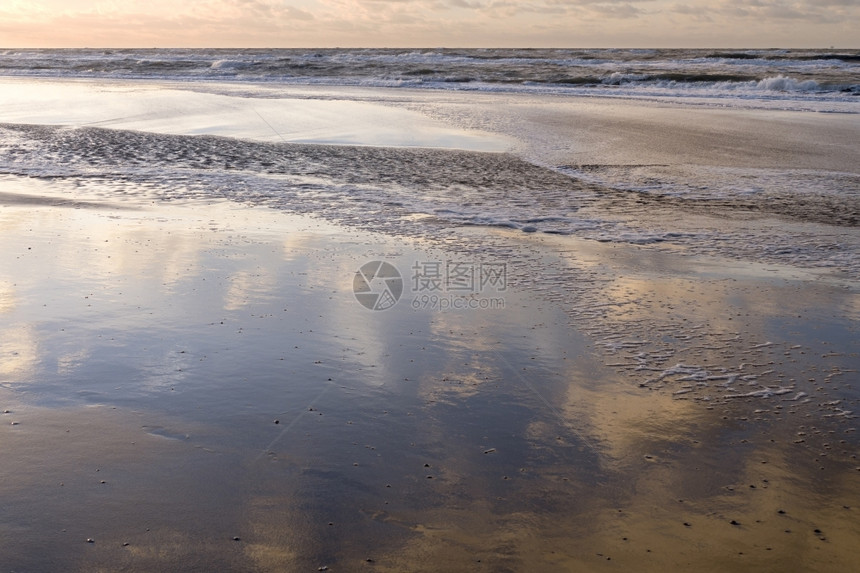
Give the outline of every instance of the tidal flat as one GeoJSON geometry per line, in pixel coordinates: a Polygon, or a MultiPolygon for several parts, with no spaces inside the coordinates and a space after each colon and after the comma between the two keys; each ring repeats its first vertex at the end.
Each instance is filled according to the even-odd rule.
{"type": "MultiPolygon", "coordinates": [[[[442,310],[425,305],[411,280],[414,266],[451,260],[489,263],[459,247],[408,240],[333,225],[322,220],[223,201],[176,204],[77,196],[78,204],[58,204],[58,184],[6,179],[3,184],[0,314],[2,318],[0,492],[4,507],[0,553],[8,570],[285,570],[494,571],[667,569],[726,570],[843,569],[856,562],[860,472],[855,428],[858,294],[847,282],[811,282],[783,270],[555,237],[498,230],[485,240],[506,251],[507,284],[501,309],[442,310]],[[359,305],[353,291],[356,270],[373,259],[389,261],[403,273],[403,292],[396,306],[377,312],[359,305]],[[515,285],[528,277],[547,288],[521,290],[515,285]]],[[[461,244],[474,240],[474,230],[464,229],[461,244]]]]}

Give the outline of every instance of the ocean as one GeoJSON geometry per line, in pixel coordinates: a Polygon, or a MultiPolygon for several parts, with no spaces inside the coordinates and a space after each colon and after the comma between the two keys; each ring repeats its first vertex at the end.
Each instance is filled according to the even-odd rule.
{"type": "Polygon", "coordinates": [[[612,97],[679,98],[692,103],[737,106],[764,106],[783,109],[812,109],[818,111],[850,111],[860,93],[860,50],[810,50],[512,49],[307,49],[183,49],[123,50],[69,49],[65,50],[7,50],[0,52],[0,74],[47,77],[162,79],[203,81],[273,82],[306,85],[353,85],[379,87],[403,87],[474,91],[542,93],[612,97]]]}

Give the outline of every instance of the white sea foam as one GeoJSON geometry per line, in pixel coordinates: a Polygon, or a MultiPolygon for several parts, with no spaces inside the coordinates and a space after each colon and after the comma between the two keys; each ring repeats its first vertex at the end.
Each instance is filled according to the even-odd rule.
{"type": "Polygon", "coordinates": [[[252,62],[234,60],[222,59],[214,61],[211,65],[211,68],[215,70],[232,70],[246,68],[252,65],[252,62]]]}
{"type": "Polygon", "coordinates": [[[755,83],[756,89],[786,92],[800,91],[801,92],[817,92],[824,91],[824,88],[817,82],[813,80],[807,80],[801,81],[781,75],[774,77],[766,78],[755,83]]]}

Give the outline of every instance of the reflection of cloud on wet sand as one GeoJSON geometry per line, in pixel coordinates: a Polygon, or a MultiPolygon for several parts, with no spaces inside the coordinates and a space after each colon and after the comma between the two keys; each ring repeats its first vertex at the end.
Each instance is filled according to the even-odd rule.
{"type": "Polygon", "coordinates": [[[78,241],[66,241],[58,246],[58,263],[67,269],[88,268],[91,277],[118,282],[124,278],[150,282],[158,281],[162,289],[174,287],[184,283],[201,272],[200,261],[207,244],[183,228],[189,222],[163,220],[153,224],[145,219],[135,220],[132,214],[121,219],[110,217],[100,213],[84,214],[76,212],[75,216],[84,226],[84,232],[77,235],[78,241]]]}
{"type": "MultiPolygon", "coordinates": [[[[610,396],[601,399],[598,389],[577,390],[564,415],[578,421],[585,419],[602,458],[600,471],[589,474],[577,471],[576,464],[551,462],[552,451],[560,448],[550,439],[558,429],[552,421],[536,420],[529,424],[524,435],[539,449],[549,449],[547,462],[526,466],[524,472],[493,479],[478,465],[468,463],[469,453],[452,445],[440,465],[447,467],[442,479],[431,487],[446,500],[433,509],[417,511],[395,506],[388,510],[411,536],[402,546],[388,550],[375,560],[378,571],[430,571],[454,569],[470,562],[476,571],[519,570],[617,570],[658,571],[792,570],[800,564],[816,570],[830,563],[836,571],[850,569],[860,550],[849,540],[859,532],[853,509],[859,503],[856,472],[823,474],[817,467],[801,468],[791,440],[772,441],[770,429],[764,426],[754,440],[749,432],[728,433],[721,415],[691,403],[653,394],[642,400],[619,389],[606,389],[611,380],[593,380],[610,396]]],[[[487,455],[478,454],[481,462],[488,463],[487,455]]]]}
{"type": "Polygon", "coordinates": [[[245,509],[246,522],[244,526],[250,540],[243,548],[245,554],[252,562],[257,570],[268,571],[285,570],[296,570],[302,563],[299,549],[307,551],[313,547],[313,540],[308,538],[306,529],[303,525],[310,517],[303,515],[298,497],[280,496],[269,497],[255,496],[249,500],[245,509]]]}
{"type": "Polygon", "coordinates": [[[258,269],[254,272],[244,270],[233,273],[227,280],[228,285],[224,297],[224,310],[233,311],[249,306],[256,302],[262,297],[270,298],[277,285],[277,280],[274,276],[262,269],[258,269]]]}
{"type": "MultiPolygon", "coordinates": [[[[50,241],[50,230],[69,229],[69,233],[60,241],[52,242],[50,250],[32,251],[29,257],[16,262],[14,267],[18,272],[51,276],[53,280],[42,288],[48,288],[66,277],[76,278],[78,273],[85,269],[89,280],[108,281],[121,284],[122,278],[130,278],[137,282],[159,281],[162,289],[181,282],[200,272],[199,260],[207,245],[200,237],[189,236],[187,219],[161,220],[154,222],[137,213],[126,212],[121,219],[110,212],[45,208],[17,214],[10,212],[6,224],[20,237],[27,237],[26,241],[50,241]],[[33,237],[28,225],[40,230],[42,234],[33,237]]],[[[0,286],[0,305],[3,291],[0,286]]]]}
{"type": "MultiPolygon", "coordinates": [[[[646,571],[682,570],[792,570],[800,562],[812,570],[833,563],[836,570],[849,568],[857,561],[858,548],[846,540],[859,531],[850,509],[858,505],[855,473],[802,467],[801,458],[810,461],[815,454],[799,452],[789,435],[802,415],[780,422],[779,401],[699,401],[639,387],[638,380],[656,375],[647,371],[615,370],[602,362],[622,362],[626,356],[635,367],[641,344],[619,345],[608,360],[601,354],[568,361],[562,375],[568,386],[541,379],[539,387],[570,426],[582,429],[599,456],[600,470],[588,475],[575,472],[576,464],[552,464],[552,454],[563,445],[553,440],[565,437],[557,421],[539,413],[523,428],[509,429],[532,442],[532,455],[546,454],[544,462],[508,476],[502,494],[481,463],[469,463],[469,449],[449,442],[439,464],[446,468],[432,489],[449,501],[442,507],[421,512],[395,507],[389,509],[388,523],[396,522],[411,533],[407,542],[376,560],[376,569],[433,571],[472,563],[475,571],[547,569],[600,570],[604,567],[646,571]],[[774,412],[768,420],[752,422],[756,415],[761,409],[774,412]],[[833,539],[822,541],[814,529],[833,531],[833,539]],[[509,535],[507,518],[516,525],[516,536],[509,535]],[[566,477],[567,492],[557,486],[566,477]]],[[[621,334],[628,342],[650,325],[664,326],[679,355],[670,365],[694,358],[717,373],[723,364],[738,368],[741,362],[759,362],[762,370],[774,368],[771,355],[759,346],[773,334],[772,320],[786,314],[782,302],[798,286],[780,282],[753,282],[620,276],[606,284],[605,336],[621,334]]],[[[426,396],[446,396],[446,403],[471,414],[466,404],[485,390],[476,387],[459,395],[428,376],[426,396]]],[[[738,383],[741,392],[752,384],[782,384],[776,375],[738,383]]],[[[562,353],[538,336],[533,344],[558,358],[562,353]]],[[[429,425],[427,439],[444,440],[445,430],[429,425]]],[[[825,302],[807,288],[799,296],[825,302]]],[[[482,349],[483,333],[468,332],[482,349]]],[[[438,333],[458,333],[448,323],[438,333]]],[[[463,361],[453,362],[463,374],[463,361]]],[[[782,357],[785,348],[773,349],[782,357]]],[[[472,357],[464,344],[464,356],[472,357]]]]}
{"type": "Polygon", "coordinates": [[[62,375],[69,375],[74,373],[79,368],[87,362],[91,355],[91,349],[82,349],[75,351],[65,353],[57,356],[57,374],[62,375]]]}
{"type": "Polygon", "coordinates": [[[409,571],[422,572],[467,570],[492,572],[501,571],[583,570],[578,568],[591,561],[586,557],[572,554],[569,549],[572,541],[578,538],[583,527],[574,520],[561,520],[549,515],[530,512],[503,511],[482,501],[473,501],[452,509],[426,512],[414,517],[420,521],[411,528],[412,537],[402,547],[377,559],[375,571],[409,571]]]}
{"type": "MultiPolygon", "coordinates": [[[[456,402],[485,391],[482,385],[496,385],[510,375],[512,366],[502,356],[501,352],[511,352],[510,345],[520,342],[510,340],[510,324],[531,325],[535,319],[534,313],[530,313],[513,294],[508,294],[505,308],[498,310],[473,310],[462,313],[425,311],[431,340],[443,345],[445,349],[433,364],[433,368],[419,376],[421,394],[426,400],[456,402]]],[[[530,346],[536,351],[561,354],[557,342],[548,337],[542,336],[544,329],[535,327],[521,344],[530,346]]]]}
{"type": "Polygon", "coordinates": [[[852,295],[847,297],[843,307],[846,318],[853,320],[860,320],[860,293],[853,293],[852,295]]]}
{"type": "Polygon", "coordinates": [[[8,281],[0,280],[0,313],[5,313],[14,309],[17,303],[16,300],[14,285],[8,281]]]}
{"type": "Polygon", "coordinates": [[[38,339],[36,331],[32,325],[12,325],[0,330],[0,375],[8,377],[20,377],[24,378],[30,375],[37,365],[39,361],[38,339]]]}
{"type": "MultiPolygon", "coordinates": [[[[211,559],[239,570],[310,570],[327,565],[342,570],[434,571],[472,566],[477,570],[593,570],[611,566],[627,570],[732,569],[752,562],[758,570],[806,557],[791,542],[812,551],[831,547],[810,534],[819,519],[846,533],[856,532],[847,509],[821,509],[836,500],[855,507],[856,482],[829,471],[816,483],[810,472],[780,470],[790,464],[792,450],[742,445],[736,431],[764,439],[762,427],[742,428],[701,404],[637,386],[638,378],[606,366],[580,340],[548,325],[555,318],[528,306],[510,306],[505,315],[376,312],[362,310],[348,290],[355,263],[329,251],[310,254],[309,270],[297,265],[296,298],[284,296],[293,318],[310,323],[332,356],[343,343],[343,371],[321,404],[333,407],[306,419],[306,428],[271,446],[278,451],[245,468],[220,452],[206,452],[184,439],[185,426],[154,433],[135,431],[136,413],[86,410],[75,418],[53,410],[52,433],[33,438],[34,419],[24,417],[20,426],[1,425],[15,440],[0,440],[26,469],[7,468],[0,487],[14,501],[22,491],[36,501],[44,490],[46,511],[22,511],[28,519],[41,513],[53,532],[61,527],[50,518],[72,524],[77,545],[54,552],[80,550],[84,538],[95,535],[100,553],[85,563],[89,569],[129,564],[143,570],[174,569],[211,559]],[[786,506],[803,537],[784,533],[772,516],[786,506]],[[374,414],[375,425],[360,429],[368,402],[386,415],[374,414]],[[348,388],[350,396],[338,412],[332,397],[348,388]],[[370,377],[359,374],[366,361],[380,366],[370,377]],[[811,491],[827,481],[830,491],[820,496],[811,491]],[[746,487],[745,493],[724,489],[728,485],[746,487]],[[765,552],[774,539],[779,551],[765,552]],[[332,269],[347,280],[335,282],[332,269]]],[[[165,295],[193,291],[185,281],[206,276],[209,299],[192,294],[182,301],[218,309],[225,303],[244,316],[259,306],[272,313],[287,274],[265,264],[283,257],[280,238],[202,239],[198,229],[186,230],[168,220],[141,234],[130,224],[91,233],[85,255],[73,259],[79,281],[87,281],[90,256],[101,276],[132,283],[144,277],[135,302],[177,301],[165,295]],[[159,255],[174,248],[181,254],[161,268],[159,255]]],[[[605,327],[609,333],[679,314],[675,327],[693,314],[705,322],[714,313],[713,332],[729,328],[723,287],[704,293],[711,285],[625,276],[607,284],[605,327]]],[[[170,345],[166,351],[152,352],[145,383],[162,391],[186,377],[209,374],[193,354],[170,345]]],[[[234,417],[281,430],[251,395],[240,397],[218,424],[220,446],[250,427],[234,425],[234,417]]],[[[61,375],[92,359],[73,346],[56,359],[61,375]]],[[[838,532],[828,537],[840,550],[831,562],[848,567],[855,551],[838,532]]],[[[30,358],[10,370],[22,373],[38,357],[36,333],[29,332],[30,358]]],[[[11,326],[0,340],[24,341],[29,327],[11,326]]],[[[125,306],[109,306],[94,297],[82,303],[108,315],[125,306]]],[[[639,344],[619,349],[611,360],[635,357],[639,344]]],[[[169,408],[183,408],[171,393],[163,392],[169,408]]],[[[194,330],[202,345],[211,342],[204,331],[194,330]]],[[[222,414],[197,408],[189,416],[222,414]]],[[[308,411],[303,398],[296,397],[296,410],[308,411]]],[[[7,531],[6,548],[21,534],[7,531]]],[[[292,242],[282,250],[298,252],[303,246],[292,242]]],[[[743,331],[756,334],[764,330],[756,323],[743,331]]],[[[755,303],[751,295],[735,306],[755,303]]]]}
{"type": "Polygon", "coordinates": [[[582,358],[569,362],[565,378],[570,381],[564,395],[557,397],[556,407],[566,419],[573,421],[585,427],[585,431],[598,445],[600,455],[608,468],[620,463],[626,465],[631,460],[642,460],[643,456],[655,453],[650,450],[651,442],[666,443],[680,443],[688,441],[693,429],[702,423],[701,416],[706,412],[702,405],[686,400],[674,400],[662,394],[636,387],[623,377],[615,375],[607,368],[596,362],[594,358],[582,358]]]}
{"type": "Polygon", "coordinates": [[[798,467],[791,446],[785,443],[774,445],[762,439],[761,444],[746,448],[738,443],[736,455],[716,454],[706,448],[675,452],[671,456],[643,466],[640,471],[629,473],[616,511],[606,510],[592,515],[592,530],[579,541],[586,547],[600,547],[616,566],[626,570],[649,571],[684,570],[707,571],[728,571],[850,570],[860,557],[860,549],[854,541],[860,531],[853,508],[860,500],[855,485],[819,477],[812,467],[809,472],[798,467]],[[829,483],[826,492],[816,493],[815,481],[822,479],[829,483]]]}

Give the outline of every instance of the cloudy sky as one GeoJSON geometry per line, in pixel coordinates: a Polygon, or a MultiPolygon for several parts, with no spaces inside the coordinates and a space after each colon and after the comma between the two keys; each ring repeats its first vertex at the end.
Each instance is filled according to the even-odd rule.
{"type": "Polygon", "coordinates": [[[96,0],[2,0],[0,7],[0,47],[395,47],[752,47],[860,47],[860,0],[363,0],[96,0]]]}

